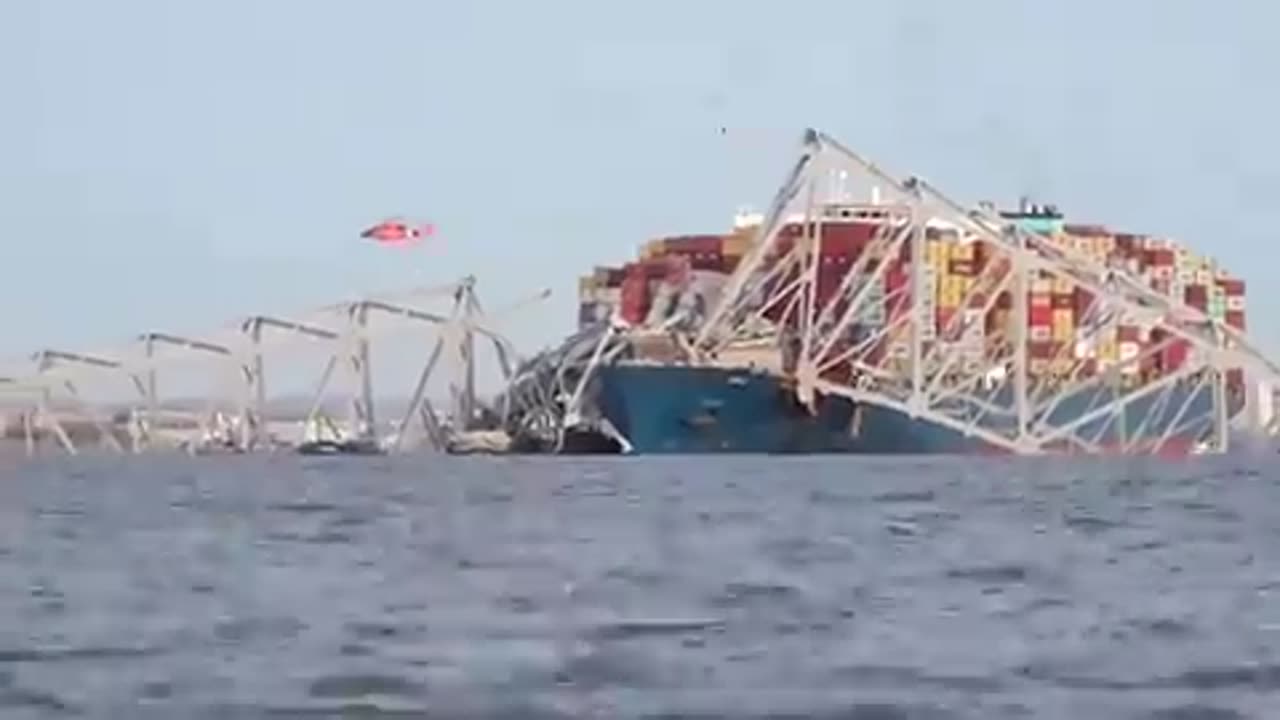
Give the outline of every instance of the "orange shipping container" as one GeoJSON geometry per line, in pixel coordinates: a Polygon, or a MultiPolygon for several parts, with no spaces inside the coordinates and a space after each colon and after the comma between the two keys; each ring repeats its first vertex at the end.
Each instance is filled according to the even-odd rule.
{"type": "Polygon", "coordinates": [[[746,254],[751,245],[752,237],[748,235],[742,235],[736,234],[724,238],[723,245],[723,255],[731,257],[740,257],[746,254]]]}

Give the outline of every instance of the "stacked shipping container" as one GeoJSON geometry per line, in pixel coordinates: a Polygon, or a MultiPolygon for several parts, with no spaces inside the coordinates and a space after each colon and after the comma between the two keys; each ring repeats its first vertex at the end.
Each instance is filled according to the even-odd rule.
{"type": "MultiPolygon", "coordinates": [[[[1244,282],[1229,276],[1210,259],[1198,257],[1168,240],[1128,234],[1117,234],[1097,225],[1059,224],[1049,236],[1063,247],[1138,278],[1154,289],[1243,331],[1245,324],[1244,282]]],[[[1030,277],[1028,297],[1028,349],[1032,373],[1066,375],[1082,360],[1085,375],[1107,369],[1143,353],[1143,349],[1167,340],[1147,326],[1128,325],[1100,330],[1086,325],[1093,296],[1068,280],[1043,273],[1030,277]]],[[[741,228],[728,235],[689,235],[652,240],[643,246],[639,260],[620,268],[600,268],[580,281],[581,322],[599,321],[616,311],[630,323],[644,322],[659,285],[678,281],[689,272],[729,275],[750,248],[755,228],[741,228]]],[[[1011,333],[1012,298],[1003,292],[985,319],[974,317],[986,300],[974,293],[985,262],[984,244],[963,239],[954,231],[929,227],[926,233],[923,306],[937,323],[922,328],[925,340],[954,344],[972,370],[980,361],[986,347],[1011,333]],[[962,321],[974,320],[966,333],[955,333],[962,321]]],[[[879,227],[866,220],[826,220],[821,224],[822,255],[819,260],[818,301],[824,304],[875,237],[879,227]]],[[[856,318],[855,337],[876,331],[908,310],[901,298],[911,280],[908,246],[896,257],[869,256],[865,271],[873,275],[880,263],[885,263],[856,318]]],[[[1180,340],[1140,366],[1124,366],[1125,374],[1170,372],[1187,363],[1192,348],[1180,340]]],[[[877,350],[895,359],[909,355],[909,333],[895,333],[877,350]]],[[[792,223],[781,230],[782,252],[816,229],[792,223]]]]}

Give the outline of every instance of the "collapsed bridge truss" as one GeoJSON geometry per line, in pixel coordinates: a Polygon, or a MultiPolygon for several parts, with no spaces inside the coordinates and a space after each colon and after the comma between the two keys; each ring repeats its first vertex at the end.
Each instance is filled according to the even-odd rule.
{"type": "Polygon", "coordinates": [[[1203,451],[1226,451],[1231,426],[1248,422],[1258,429],[1268,422],[1258,388],[1278,385],[1280,368],[1261,354],[1244,333],[1171,296],[1158,292],[1129,272],[983,210],[964,207],[921,179],[899,180],[821,132],[807,131],[801,155],[764,218],[751,249],[730,277],[721,298],[691,338],[693,363],[715,364],[719,351],[760,333],[761,321],[777,335],[800,401],[811,405],[821,396],[836,396],[931,423],[961,437],[1007,452],[1157,453],[1189,439],[1203,451]],[[1028,330],[1028,284],[1033,274],[1055,278],[1086,291],[1089,302],[1081,314],[1090,334],[1097,336],[1120,325],[1145,327],[1153,340],[1137,354],[1101,369],[1088,351],[1088,336],[1059,345],[1049,357],[1028,330]],[[985,260],[975,282],[948,321],[938,325],[926,252],[926,235],[943,225],[983,244],[985,260]],[[845,267],[825,267],[823,223],[859,207],[874,212],[879,229],[863,251],[845,267]],[[1159,375],[1135,371],[1178,342],[1190,349],[1182,366],[1159,375]],[[1012,298],[1009,324],[993,331],[983,327],[1001,295],[1012,298]],[[895,257],[908,272],[906,281],[886,292],[882,281],[895,257]],[[888,321],[871,327],[861,319],[888,306],[888,321]],[[849,203],[849,193],[860,189],[875,200],[849,203]],[[798,216],[803,232],[786,234],[784,226],[796,227],[798,216]],[[984,338],[981,343],[964,342],[977,334],[984,338]]]}
{"type": "Polygon", "coordinates": [[[30,454],[47,438],[72,455],[89,444],[126,452],[181,448],[195,452],[213,450],[240,452],[272,449],[297,443],[281,438],[272,427],[283,424],[271,417],[268,375],[298,380],[294,362],[302,355],[325,358],[306,412],[300,424],[309,428],[321,421],[344,438],[375,441],[384,451],[407,450],[422,445],[445,450],[453,438],[484,422],[499,426],[503,408],[483,406],[476,394],[477,345],[491,347],[505,383],[518,359],[512,343],[493,326],[501,318],[550,295],[545,290],[494,313],[485,313],[476,294],[474,277],[452,283],[329,305],[288,318],[260,315],[244,318],[219,334],[196,338],[161,332],[146,332],[122,347],[94,353],[44,349],[0,378],[0,415],[19,416],[5,432],[22,437],[30,454]],[[392,422],[379,421],[375,406],[372,347],[376,339],[408,338],[424,357],[404,410],[392,422]],[[168,405],[162,395],[168,375],[193,371],[208,386],[196,409],[168,405]],[[429,399],[428,384],[443,364],[452,366],[448,387],[449,408],[437,409],[429,399]],[[335,385],[345,386],[346,419],[336,424],[323,413],[335,385]],[[103,399],[101,389],[114,384],[126,397],[103,399]]]}

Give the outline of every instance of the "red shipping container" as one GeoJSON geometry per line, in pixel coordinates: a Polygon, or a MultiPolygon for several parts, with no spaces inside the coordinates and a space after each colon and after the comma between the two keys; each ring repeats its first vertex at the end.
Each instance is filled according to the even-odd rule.
{"type": "Polygon", "coordinates": [[[821,228],[821,237],[823,249],[823,253],[857,255],[868,245],[878,229],[878,225],[867,223],[858,223],[841,222],[837,223],[824,223],[821,228]]]}
{"type": "Polygon", "coordinates": [[[619,310],[623,319],[630,323],[634,324],[642,322],[646,313],[648,301],[648,285],[644,276],[634,273],[630,273],[624,282],[621,289],[621,306],[619,310]]]}
{"type": "Polygon", "coordinates": [[[1094,301],[1094,295],[1088,289],[1077,287],[1074,291],[1074,307],[1078,316],[1084,315],[1092,305],[1094,301]]]}
{"type": "Polygon", "coordinates": [[[1188,358],[1190,350],[1190,344],[1188,340],[1179,339],[1174,341],[1163,350],[1161,361],[1161,369],[1165,372],[1172,372],[1181,368],[1186,362],[1188,358]]]}
{"type": "Polygon", "coordinates": [[[902,264],[909,264],[911,259],[912,253],[911,244],[908,240],[900,245],[897,257],[897,261],[902,264]]]}
{"type": "Polygon", "coordinates": [[[1176,262],[1176,257],[1175,252],[1171,249],[1157,249],[1153,251],[1154,257],[1154,265],[1161,267],[1167,267],[1174,266],[1176,262]]]}
{"type": "Polygon", "coordinates": [[[956,309],[939,308],[936,312],[936,319],[937,329],[939,333],[945,332],[948,326],[956,315],[956,309]]]}
{"type": "Polygon", "coordinates": [[[1056,351],[1055,344],[1051,341],[1032,341],[1028,343],[1028,356],[1032,358],[1041,359],[1045,359],[1053,357],[1056,351]]]}
{"type": "Polygon", "coordinates": [[[1032,293],[1030,296],[1029,303],[1030,307],[1035,307],[1052,308],[1051,295],[1046,293],[1032,293]]]}
{"type": "Polygon", "coordinates": [[[899,264],[895,263],[889,267],[885,273],[885,278],[886,290],[890,292],[902,288],[907,284],[908,276],[903,268],[899,264]]]}
{"type": "Polygon", "coordinates": [[[1128,325],[1123,325],[1118,327],[1117,336],[1118,342],[1139,342],[1139,330],[1136,326],[1128,325]]]}
{"type": "Polygon", "coordinates": [[[723,246],[723,235],[687,235],[665,238],[663,245],[666,252],[701,254],[705,253],[720,254],[723,246]]]}
{"type": "Polygon", "coordinates": [[[1075,306],[1075,298],[1074,293],[1055,293],[1052,297],[1051,307],[1055,309],[1073,309],[1075,306]]]}
{"type": "Polygon", "coordinates": [[[1070,224],[1064,224],[1064,232],[1070,235],[1086,237],[1104,235],[1108,234],[1107,228],[1101,225],[1068,223],[1070,224]]]}
{"type": "Polygon", "coordinates": [[[1135,235],[1124,233],[1119,233],[1115,235],[1115,242],[1118,251],[1125,255],[1132,255],[1138,244],[1135,235]]]}
{"type": "Polygon", "coordinates": [[[1217,284],[1222,288],[1226,296],[1243,296],[1245,293],[1245,285],[1243,280],[1231,278],[1217,279],[1217,284]]]}
{"type": "Polygon", "coordinates": [[[1234,311],[1228,310],[1225,315],[1225,320],[1228,325],[1242,331],[1245,329],[1245,316],[1243,311],[1234,311]]]}
{"type": "Polygon", "coordinates": [[[1203,311],[1207,309],[1208,303],[1208,289],[1202,285],[1188,285],[1184,291],[1184,299],[1187,304],[1203,311]]]}
{"type": "Polygon", "coordinates": [[[691,268],[695,270],[721,272],[725,272],[725,261],[724,257],[718,254],[698,254],[700,255],[689,256],[691,268]]]}
{"type": "Polygon", "coordinates": [[[1028,309],[1029,326],[1052,326],[1052,308],[1048,306],[1033,306],[1028,309]]]}
{"type": "Polygon", "coordinates": [[[980,268],[984,266],[991,259],[988,244],[984,241],[972,241],[974,263],[980,268]]]}

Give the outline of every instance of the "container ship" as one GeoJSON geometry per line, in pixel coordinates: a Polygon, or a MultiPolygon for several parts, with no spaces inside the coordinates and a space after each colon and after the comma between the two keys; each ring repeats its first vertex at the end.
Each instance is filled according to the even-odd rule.
{"type": "MultiPolygon", "coordinates": [[[[827,453],[906,454],[1003,452],[988,441],[929,419],[835,395],[820,396],[813,407],[798,402],[790,370],[776,340],[733,348],[736,357],[709,367],[678,362],[679,349],[666,333],[639,334],[634,344],[642,348],[596,369],[595,407],[635,453],[827,453]]],[[[1028,375],[1042,377],[1078,373],[1077,378],[1105,372],[1108,382],[1062,397],[1049,415],[1050,422],[1064,423],[1085,415],[1120,384],[1140,383],[1180,369],[1194,350],[1188,341],[1171,342],[1152,326],[1114,324],[1083,342],[1091,294],[1059,276],[1031,272],[1027,289],[1028,375]],[[1056,349],[1077,346],[1065,359],[1056,349]]],[[[618,267],[599,267],[579,280],[579,328],[620,320],[633,328],[658,328],[679,308],[689,317],[702,317],[718,300],[732,274],[751,247],[763,217],[741,211],[728,233],[665,237],[645,243],[634,260],[618,267]]],[[[1138,279],[1151,289],[1242,331],[1245,326],[1244,284],[1211,259],[1195,255],[1171,240],[1112,231],[1103,226],[1068,223],[1055,208],[1024,203],[1017,210],[999,213],[1001,217],[1138,279]]],[[[945,227],[927,229],[924,254],[928,293],[922,298],[940,333],[959,311],[986,261],[983,244],[945,227]]],[[[1099,447],[1119,447],[1144,434],[1160,433],[1188,414],[1209,414],[1215,403],[1212,385],[1184,381],[1163,398],[1159,393],[1132,399],[1121,416],[1083,424],[1099,447]]],[[[857,215],[823,220],[819,272],[838,279],[818,283],[819,293],[832,291],[871,243],[877,223],[857,215]]],[[[896,310],[880,300],[911,282],[910,259],[905,252],[873,283],[857,322],[865,328],[884,327],[896,310]]],[[[983,352],[984,334],[995,334],[1013,321],[1013,299],[1007,290],[959,342],[972,344],[976,363],[983,352]]],[[[1191,452],[1204,430],[1170,432],[1162,447],[1174,452],[1191,452]]],[[[1243,376],[1232,370],[1227,376],[1230,415],[1244,408],[1243,376]]],[[[780,237],[796,239],[805,234],[802,217],[783,225],[780,237]]],[[[876,349],[885,356],[904,355],[905,343],[889,341],[876,349]]],[[[1008,399],[1008,386],[993,390],[992,400],[1008,399]]]]}

